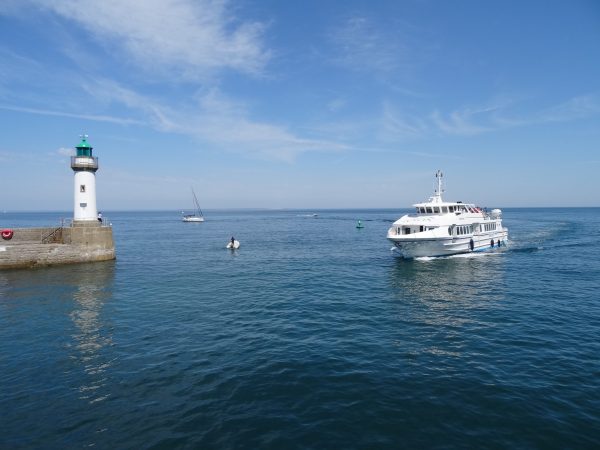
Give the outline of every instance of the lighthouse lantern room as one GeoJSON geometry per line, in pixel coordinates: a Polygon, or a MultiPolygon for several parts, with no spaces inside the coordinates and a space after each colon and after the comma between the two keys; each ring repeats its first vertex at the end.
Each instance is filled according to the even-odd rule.
{"type": "Polygon", "coordinates": [[[74,172],[74,224],[84,222],[87,224],[99,224],[96,200],[96,185],[95,174],[98,169],[98,159],[92,155],[92,148],[87,141],[88,136],[84,134],[80,136],[82,140],[76,148],[76,155],[71,157],[71,167],[74,172]]]}

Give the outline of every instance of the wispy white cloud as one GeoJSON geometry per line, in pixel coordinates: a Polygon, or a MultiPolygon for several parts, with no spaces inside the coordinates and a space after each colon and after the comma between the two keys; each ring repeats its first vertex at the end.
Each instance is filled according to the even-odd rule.
{"type": "Polygon", "coordinates": [[[568,121],[588,117],[600,113],[600,99],[598,95],[593,94],[577,96],[562,103],[543,110],[531,119],[534,121],[543,123],[550,122],[559,122],[568,121]]]}
{"type": "Polygon", "coordinates": [[[31,58],[16,53],[5,47],[0,47],[0,57],[4,63],[0,67],[0,79],[4,82],[10,79],[22,78],[23,73],[24,71],[30,73],[35,72],[39,73],[42,68],[41,64],[37,61],[31,58]],[[12,70],[16,65],[21,70],[12,70]]]}
{"type": "Polygon", "coordinates": [[[255,157],[292,162],[299,154],[316,151],[325,152],[348,150],[347,146],[338,142],[300,136],[285,126],[268,123],[252,119],[245,105],[226,96],[216,89],[198,94],[195,98],[196,104],[179,105],[176,109],[157,100],[123,87],[112,81],[98,80],[85,88],[90,92],[141,113],[148,120],[147,124],[160,131],[171,132],[190,136],[198,140],[206,142],[216,149],[246,154],[255,157]]]}
{"type": "Polygon", "coordinates": [[[224,148],[235,149],[240,152],[262,157],[290,162],[294,160],[299,154],[316,151],[325,152],[348,150],[347,146],[334,141],[317,139],[300,136],[285,126],[267,123],[251,119],[244,106],[231,100],[217,91],[213,90],[201,97],[195,114],[185,114],[192,119],[185,122],[185,132],[224,148]]]}
{"type": "Polygon", "coordinates": [[[75,155],[75,150],[72,148],[68,148],[62,147],[58,149],[57,148],[56,153],[57,155],[69,157],[75,155]]]}
{"type": "Polygon", "coordinates": [[[269,58],[269,51],[265,49],[261,39],[265,27],[262,23],[236,20],[234,9],[227,0],[106,0],[99,2],[92,0],[23,0],[18,13],[27,14],[31,7],[49,11],[78,24],[113,51],[124,51],[127,57],[149,70],[159,71],[165,68],[174,69],[184,76],[194,78],[201,77],[212,71],[225,68],[252,74],[260,73],[269,58]]]}
{"type": "Polygon", "coordinates": [[[520,105],[516,102],[505,100],[493,103],[492,105],[479,108],[466,107],[444,114],[436,109],[430,116],[431,127],[427,127],[427,131],[432,132],[438,131],[447,134],[470,136],[505,129],[557,122],[568,122],[593,116],[600,113],[600,99],[597,94],[589,94],[572,98],[562,103],[545,108],[526,112],[517,112],[520,105]]]}
{"type": "Polygon", "coordinates": [[[48,110],[42,109],[22,107],[7,105],[0,105],[0,109],[4,110],[34,114],[40,115],[64,117],[94,121],[115,123],[122,125],[140,125],[144,123],[134,119],[114,117],[110,116],[72,113],[68,112],[48,110]]]}
{"type": "Polygon", "coordinates": [[[334,47],[335,55],[332,59],[333,62],[353,70],[360,71],[376,72],[380,74],[386,74],[395,70],[402,64],[406,63],[407,48],[400,39],[399,35],[391,33],[385,33],[379,25],[365,17],[354,16],[346,20],[338,27],[332,31],[329,37],[334,47]]]}
{"type": "Polygon", "coordinates": [[[384,140],[411,139],[421,137],[427,132],[428,124],[413,115],[409,116],[399,111],[388,102],[384,102],[382,116],[382,128],[381,135],[384,140]]]}
{"type": "Polygon", "coordinates": [[[452,111],[449,115],[443,117],[439,111],[434,111],[431,116],[434,125],[441,131],[448,134],[465,135],[474,135],[493,130],[493,127],[481,125],[478,120],[484,112],[473,111],[469,109],[452,111]]]}

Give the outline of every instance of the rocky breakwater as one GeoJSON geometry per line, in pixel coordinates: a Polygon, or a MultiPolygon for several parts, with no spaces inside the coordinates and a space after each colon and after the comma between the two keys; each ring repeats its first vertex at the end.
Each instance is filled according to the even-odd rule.
{"type": "Polygon", "coordinates": [[[112,231],[112,227],[103,225],[98,222],[75,222],[69,226],[29,228],[17,228],[3,231],[0,241],[0,270],[5,269],[30,268],[42,266],[112,260],[116,258],[112,231]]]}

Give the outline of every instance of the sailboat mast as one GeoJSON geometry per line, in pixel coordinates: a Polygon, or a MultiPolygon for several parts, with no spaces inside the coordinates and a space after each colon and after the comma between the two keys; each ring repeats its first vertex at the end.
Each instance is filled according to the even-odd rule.
{"type": "Polygon", "coordinates": [[[194,202],[194,203],[198,212],[199,212],[200,216],[203,216],[202,210],[200,208],[199,203],[196,196],[194,191],[192,187],[192,191],[194,202]]]}

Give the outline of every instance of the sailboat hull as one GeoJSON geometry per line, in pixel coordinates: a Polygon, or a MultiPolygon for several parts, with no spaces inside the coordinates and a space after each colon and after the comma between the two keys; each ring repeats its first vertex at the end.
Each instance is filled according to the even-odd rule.
{"type": "Polygon", "coordinates": [[[184,222],[204,222],[204,218],[203,217],[199,217],[193,216],[195,217],[185,217],[181,220],[184,222]]]}

